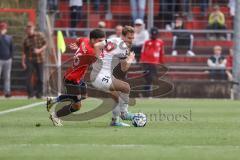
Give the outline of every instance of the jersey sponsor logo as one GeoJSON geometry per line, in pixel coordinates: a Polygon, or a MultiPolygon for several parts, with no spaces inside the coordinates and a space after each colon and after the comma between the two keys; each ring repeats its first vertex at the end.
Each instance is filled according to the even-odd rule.
{"type": "Polygon", "coordinates": [[[108,53],[109,52],[113,50],[117,47],[115,43],[110,42],[109,41],[105,47],[105,49],[108,53]]]}
{"type": "Polygon", "coordinates": [[[73,63],[73,68],[76,68],[80,63],[80,58],[78,56],[74,56],[73,63]]]}

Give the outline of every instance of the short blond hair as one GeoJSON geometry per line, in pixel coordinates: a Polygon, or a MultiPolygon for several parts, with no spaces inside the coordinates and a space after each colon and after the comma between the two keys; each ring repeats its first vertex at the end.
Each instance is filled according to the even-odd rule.
{"type": "Polygon", "coordinates": [[[134,33],[134,28],[130,26],[124,26],[123,30],[122,31],[122,35],[125,36],[129,33],[134,33]]]}

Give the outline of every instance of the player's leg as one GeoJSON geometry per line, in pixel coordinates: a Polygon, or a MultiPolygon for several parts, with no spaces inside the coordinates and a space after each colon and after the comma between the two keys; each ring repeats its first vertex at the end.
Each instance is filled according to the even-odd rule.
{"type": "Polygon", "coordinates": [[[81,108],[81,101],[77,102],[75,104],[75,102],[65,106],[61,109],[56,112],[56,115],[58,118],[69,115],[70,114],[77,111],[81,108]]]}
{"type": "MultiPolygon", "coordinates": [[[[117,79],[113,76],[109,74],[111,72],[107,71],[100,71],[102,72],[96,75],[93,74],[93,72],[91,76],[92,84],[93,86],[98,89],[104,91],[110,92],[117,91],[115,92],[120,92],[122,93],[117,95],[120,105],[121,106],[118,106],[123,108],[119,110],[126,111],[128,107],[129,97],[130,89],[130,85],[127,83],[121,80],[117,79]],[[121,98],[119,98],[119,95],[121,95],[121,98]]],[[[124,112],[122,117],[134,117],[132,116],[128,116],[128,113],[124,112]]],[[[130,119],[128,118],[121,118],[124,119],[130,119]]],[[[121,116],[121,111],[120,114],[121,116]]]]}
{"type": "Polygon", "coordinates": [[[73,102],[80,101],[81,99],[81,95],[73,95],[67,94],[63,94],[57,97],[47,97],[47,103],[46,105],[48,113],[49,112],[51,110],[52,106],[56,104],[57,103],[65,101],[69,101],[70,100],[75,101],[73,102]]]}
{"type": "Polygon", "coordinates": [[[120,115],[120,104],[118,103],[119,93],[120,92],[113,91],[115,92],[111,92],[112,98],[115,100],[116,104],[113,109],[112,112],[112,119],[110,125],[111,126],[125,127],[129,127],[131,125],[122,122],[121,123],[119,119],[120,115]]]}
{"type": "Polygon", "coordinates": [[[132,120],[132,119],[134,115],[134,114],[128,112],[129,95],[130,93],[130,85],[128,83],[118,79],[114,78],[113,77],[112,84],[110,86],[110,90],[113,91],[119,91],[119,96],[117,97],[119,97],[118,101],[119,99],[119,103],[120,115],[121,119],[126,120],[132,120]]]}
{"type": "Polygon", "coordinates": [[[65,84],[66,90],[68,94],[64,95],[61,95],[54,101],[58,102],[69,101],[69,99],[72,103],[62,107],[61,109],[55,112],[55,111],[50,114],[50,118],[55,126],[62,126],[61,122],[60,117],[66,116],[74,112],[78,111],[81,107],[81,100],[85,99],[87,94],[86,89],[86,85],[83,81],[78,85],[74,85],[70,83],[65,84]]]}
{"type": "Polygon", "coordinates": [[[77,102],[76,103],[74,102],[70,104],[66,105],[56,112],[55,111],[51,113],[50,114],[50,118],[52,121],[54,126],[62,126],[62,122],[60,118],[61,117],[66,116],[74,112],[78,111],[81,107],[81,101],[77,102]]]}
{"type": "Polygon", "coordinates": [[[109,89],[111,91],[116,91],[121,92],[125,94],[129,95],[130,91],[130,85],[128,83],[121,80],[117,79],[113,77],[112,80],[112,82],[109,89]]]}

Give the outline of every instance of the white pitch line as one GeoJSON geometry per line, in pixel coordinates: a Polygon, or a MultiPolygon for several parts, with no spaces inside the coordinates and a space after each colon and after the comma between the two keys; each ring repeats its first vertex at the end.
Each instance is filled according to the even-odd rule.
{"type": "Polygon", "coordinates": [[[43,104],[46,102],[38,102],[28,105],[23,106],[16,108],[11,109],[3,111],[0,112],[0,115],[3,115],[8,113],[17,111],[26,109],[38,106],[43,104]]]}
{"type": "Polygon", "coordinates": [[[4,148],[21,147],[31,147],[29,148],[36,147],[75,147],[88,147],[86,146],[95,147],[105,147],[124,148],[130,148],[143,147],[141,148],[148,147],[162,147],[166,149],[178,147],[179,148],[189,149],[187,148],[196,149],[219,149],[223,148],[240,149],[240,146],[238,145],[225,145],[221,146],[215,145],[174,145],[176,146],[168,145],[150,144],[3,144],[1,145],[0,146],[0,150],[4,148]]]}

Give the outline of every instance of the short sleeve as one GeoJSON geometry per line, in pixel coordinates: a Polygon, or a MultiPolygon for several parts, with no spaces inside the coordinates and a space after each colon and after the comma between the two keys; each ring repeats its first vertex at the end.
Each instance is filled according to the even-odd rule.
{"type": "Polygon", "coordinates": [[[123,50],[125,51],[119,53],[118,56],[119,59],[126,59],[129,53],[128,49],[123,50]]]}

